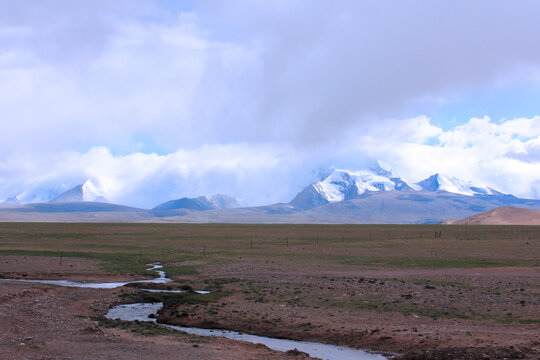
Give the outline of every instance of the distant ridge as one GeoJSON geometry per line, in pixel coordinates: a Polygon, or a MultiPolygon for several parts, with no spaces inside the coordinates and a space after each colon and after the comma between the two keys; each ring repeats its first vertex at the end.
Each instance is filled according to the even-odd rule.
{"type": "Polygon", "coordinates": [[[448,220],[442,223],[444,224],[469,225],[540,225],[540,210],[536,210],[514,207],[498,207],[498,208],[478,214],[459,220],[448,220]]]}
{"type": "Polygon", "coordinates": [[[469,196],[442,191],[438,192],[414,191],[394,191],[367,192],[355,199],[330,203],[307,210],[297,208],[290,204],[278,204],[256,207],[232,208],[234,209],[192,210],[183,208],[170,210],[146,210],[105,203],[93,202],[37,203],[0,208],[0,221],[33,221],[88,222],[92,221],[107,222],[160,222],[213,223],[287,223],[382,224],[427,224],[440,223],[448,219],[460,219],[503,206],[516,206],[524,208],[540,209],[540,200],[521,199],[511,196],[501,196],[485,195],[469,196]]]}
{"type": "Polygon", "coordinates": [[[153,208],[153,210],[171,210],[184,209],[198,211],[204,211],[218,209],[228,209],[240,207],[239,203],[235,198],[222,194],[216,194],[212,195],[206,195],[193,198],[189,198],[185,197],[180,199],[172,200],[163,203],[153,208]]]}

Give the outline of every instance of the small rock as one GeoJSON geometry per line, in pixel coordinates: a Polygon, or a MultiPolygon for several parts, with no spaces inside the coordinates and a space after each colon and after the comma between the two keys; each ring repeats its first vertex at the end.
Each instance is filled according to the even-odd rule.
{"type": "Polygon", "coordinates": [[[302,356],[309,357],[309,354],[305,352],[299,351],[299,350],[295,348],[296,349],[286,351],[285,354],[288,356],[302,356]]]}

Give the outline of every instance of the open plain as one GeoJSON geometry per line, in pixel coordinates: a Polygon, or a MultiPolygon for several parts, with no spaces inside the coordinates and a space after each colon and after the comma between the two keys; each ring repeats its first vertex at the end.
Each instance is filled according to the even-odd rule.
{"type": "Polygon", "coordinates": [[[158,315],[158,322],[195,327],[228,329],[266,336],[321,342],[359,348],[407,359],[468,359],[539,358],[540,347],[540,226],[370,225],[258,225],[204,224],[115,224],[1,223],[0,229],[0,299],[0,346],[6,359],[148,359],[163,358],[186,359],[275,359],[306,358],[306,354],[277,352],[263,346],[219,338],[188,335],[150,324],[106,320],[103,316],[111,306],[121,303],[161,301],[165,305],[158,315]],[[113,289],[72,288],[12,281],[5,279],[61,279],[77,281],[127,281],[154,277],[145,269],[150,262],[160,262],[173,282],[153,286],[157,288],[210,290],[210,294],[182,293],[147,293],[132,285],[113,289]]]}

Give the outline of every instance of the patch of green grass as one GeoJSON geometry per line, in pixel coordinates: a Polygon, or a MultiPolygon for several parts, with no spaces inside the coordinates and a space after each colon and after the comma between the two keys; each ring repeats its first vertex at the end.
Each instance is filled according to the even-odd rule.
{"type": "Polygon", "coordinates": [[[66,258],[69,257],[90,259],[94,259],[99,261],[102,270],[109,273],[132,274],[149,275],[154,276],[155,272],[145,270],[148,268],[147,263],[152,261],[142,256],[139,263],[139,254],[113,253],[76,252],[63,251],[63,252],[43,250],[0,250],[0,255],[36,256],[53,257],[60,259],[61,256],[66,258]]]}
{"type": "Polygon", "coordinates": [[[540,266],[540,261],[529,259],[492,259],[470,258],[454,258],[450,259],[440,258],[399,257],[344,257],[340,262],[348,265],[371,265],[390,266],[400,268],[466,268],[489,267],[501,267],[524,266],[540,266]]]}
{"type": "Polygon", "coordinates": [[[208,287],[215,290],[219,290],[223,288],[223,285],[239,282],[240,281],[239,279],[229,278],[215,278],[213,279],[205,279],[203,282],[208,285],[208,287]]]}
{"type": "Polygon", "coordinates": [[[125,303],[147,303],[162,302],[165,307],[176,307],[182,305],[207,304],[216,302],[222,298],[227,296],[230,294],[225,291],[215,291],[205,294],[200,294],[195,292],[175,293],[144,292],[132,293],[127,293],[120,295],[125,303]]]}
{"type": "Polygon", "coordinates": [[[420,316],[427,317],[434,319],[444,318],[453,319],[469,319],[473,317],[468,314],[464,314],[451,309],[443,309],[434,307],[426,306],[423,304],[418,304],[402,302],[388,302],[387,298],[379,296],[366,296],[362,298],[350,301],[344,299],[342,300],[337,300],[321,303],[324,306],[335,306],[339,307],[374,311],[381,312],[397,312],[407,314],[416,314],[420,316]]]}
{"type": "Polygon", "coordinates": [[[199,265],[165,265],[163,269],[169,277],[172,276],[193,275],[197,274],[197,270],[202,267],[199,265]]]}

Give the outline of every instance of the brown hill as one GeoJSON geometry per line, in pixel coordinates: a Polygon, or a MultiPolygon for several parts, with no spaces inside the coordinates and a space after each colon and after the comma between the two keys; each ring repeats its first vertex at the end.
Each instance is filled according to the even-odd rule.
{"type": "Polygon", "coordinates": [[[535,210],[512,207],[498,207],[498,208],[459,220],[448,220],[442,223],[445,224],[479,225],[540,225],[540,210],[535,210]]]}

